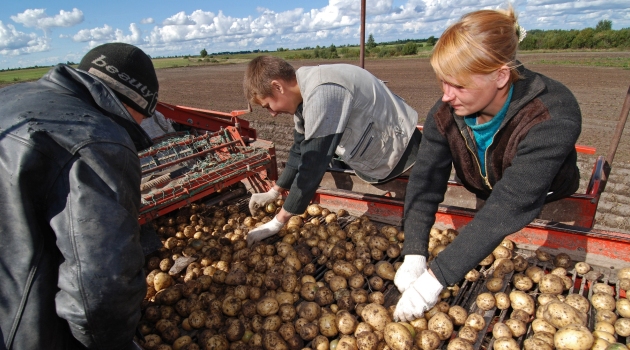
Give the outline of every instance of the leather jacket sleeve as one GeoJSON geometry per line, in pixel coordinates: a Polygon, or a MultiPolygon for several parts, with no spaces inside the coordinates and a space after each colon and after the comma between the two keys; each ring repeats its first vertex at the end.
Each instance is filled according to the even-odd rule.
{"type": "Polygon", "coordinates": [[[140,318],[140,305],[146,293],[143,268],[144,258],[139,238],[138,210],[139,206],[140,168],[137,154],[128,148],[117,144],[107,143],[92,143],[77,151],[58,178],[50,194],[50,223],[55,233],[58,247],[62,255],[59,266],[58,292],[56,296],[57,314],[68,322],[73,336],[87,348],[110,349],[123,349],[131,346],[136,326],[140,318]]]}

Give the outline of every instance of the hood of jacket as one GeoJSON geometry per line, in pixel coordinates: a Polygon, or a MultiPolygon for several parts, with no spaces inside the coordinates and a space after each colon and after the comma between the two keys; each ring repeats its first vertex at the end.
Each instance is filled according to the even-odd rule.
{"type": "Polygon", "coordinates": [[[92,101],[95,106],[119,125],[125,129],[131,138],[138,152],[139,152],[153,145],[151,138],[133,118],[122,103],[108,86],[95,76],[82,70],[78,70],[64,64],[59,64],[43,76],[39,81],[44,84],[54,84],[64,88],[88,101],[92,101]]]}

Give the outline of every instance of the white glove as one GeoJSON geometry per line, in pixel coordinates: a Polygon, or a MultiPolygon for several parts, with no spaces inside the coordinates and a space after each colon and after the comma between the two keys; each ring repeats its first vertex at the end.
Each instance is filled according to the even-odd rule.
{"type": "Polygon", "coordinates": [[[423,316],[425,312],[432,308],[438,302],[439,295],[443,288],[442,284],[426,269],[419,278],[412,283],[409,287],[402,295],[396,306],[393,316],[395,321],[409,322],[423,316]]]}
{"type": "Polygon", "coordinates": [[[249,208],[251,215],[255,215],[256,210],[275,200],[280,194],[280,192],[276,190],[272,187],[268,192],[252,194],[249,204],[249,208]]]}
{"type": "Polygon", "coordinates": [[[284,225],[284,223],[279,222],[275,216],[272,220],[250,231],[249,232],[246,237],[247,245],[249,248],[254,243],[262,240],[275,234],[280,231],[280,230],[284,225]]]}
{"type": "Polygon", "coordinates": [[[409,287],[426,269],[426,258],[421,255],[405,255],[403,263],[398,269],[395,275],[394,282],[400,292],[404,293],[409,287]]]}

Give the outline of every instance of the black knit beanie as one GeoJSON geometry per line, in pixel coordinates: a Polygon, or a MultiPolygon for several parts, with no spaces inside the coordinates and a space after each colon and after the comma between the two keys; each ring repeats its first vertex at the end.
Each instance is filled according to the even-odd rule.
{"type": "Polygon", "coordinates": [[[151,59],[140,49],[132,45],[123,43],[107,43],[94,48],[85,55],[77,67],[96,76],[115,92],[120,100],[147,117],[153,116],[158,99],[159,83],[151,59]]]}

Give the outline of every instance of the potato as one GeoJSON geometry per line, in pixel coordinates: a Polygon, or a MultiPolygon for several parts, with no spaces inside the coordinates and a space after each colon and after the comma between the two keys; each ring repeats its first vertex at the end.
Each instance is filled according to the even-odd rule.
{"type": "Polygon", "coordinates": [[[453,331],[453,324],[448,315],[442,312],[438,312],[428,321],[428,329],[433,331],[437,333],[440,339],[440,340],[444,340],[449,339],[453,331]]]}
{"type": "Polygon", "coordinates": [[[552,350],[553,348],[542,340],[534,338],[529,338],[524,341],[523,345],[525,350],[552,350]]]}
{"type": "Polygon", "coordinates": [[[376,303],[382,305],[384,304],[385,300],[384,295],[383,293],[379,291],[377,291],[370,293],[368,296],[368,302],[372,303],[376,303]]]}
{"type": "MultiPolygon", "coordinates": [[[[301,338],[305,341],[309,341],[313,339],[318,335],[319,331],[318,327],[315,323],[308,322],[299,327],[299,331],[298,333],[301,338]]],[[[298,329],[296,326],[296,331],[298,331],[298,329]]]]}
{"type": "MultiPolygon", "coordinates": [[[[232,295],[231,296],[227,296],[224,300],[222,304],[222,311],[225,315],[230,316],[236,316],[240,313],[242,305],[242,303],[240,299],[232,295]]],[[[267,315],[262,315],[265,316],[267,315]]]]}
{"type": "Polygon", "coordinates": [[[359,322],[357,320],[354,315],[352,315],[349,311],[345,310],[341,310],[335,315],[336,319],[337,328],[341,334],[348,335],[353,334],[359,322]]]}
{"type": "Polygon", "coordinates": [[[510,259],[512,255],[512,251],[504,246],[500,245],[496,247],[492,253],[492,254],[495,258],[496,259],[502,259],[506,258],[510,259]]]}
{"type": "Polygon", "coordinates": [[[457,305],[452,305],[454,306],[450,307],[447,313],[453,322],[454,325],[460,326],[465,324],[466,319],[468,315],[467,311],[461,306],[457,305]]]}
{"type": "Polygon", "coordinates": [[[311,322],[315,320],[320,317],[321,313],[321,307],[317,303],[313,302],[301,302],[298,306],[296,310],[300,318],[303,318],[311,322]]]}
{"type": "Polygon", "coordinates": [[[468,281],[473,282],[477,281],[480,278],[481,274],[478,270],[474,269],[472,270],[471,270],[466,274],[464,278],[468,281]]]}
{"type": "Polygon", "coordinates": [[[266,296],[260,299],[257,304],[257,310],[258,314],[264,317],[272,315],[277,313],[279,309],[279,305],[277,300],[275,298],[266,296]]]}
{"type": "Polygon", "coordinates": [[[517,338],[521,336],[526,333],[527,329],[527,327],[526,323],[521,320],[515,319],[509,319],[505,321],[505,323],[509,328],[512,334],[512,336],[517,338]]]}
{"type": "Polygon", "coordinates": [[[533,318],[528,313],[522,310],[518,310],[516,309],[514,310],[513,310],[510,316],[511,319],[514,319],[519,320],[525,323],[529,323],[531,318],[533,318]]]}
{"type": "Polygon", "coordinates": [[[174,284],[172,277],[167,273],[165,272],[159,272],[155,274],[153,281],[153,285],[154,289],[158,292],[164,289],[169,287],[174,284]]]}
{"type": "Polygon", "coordinates": [[[547,344],[552,347],[554,346],[554,334],[552,334],[545,332],[539,332],[533,334],[532,338],[537,339],[539,339],[543,341],[547,344]]]}
{"type": "Polygon", "coordinates": [[[535,283],[539,283],[544,275],[546,274],[544,272],[540,267],[536,266],[529,266],[525,271],[525,275],[531,279],[535,283]]]}
{"type": "Polygon", "coordinates": [[[490,254],[480,262],[479,261],[479,265],[483,266],[487,266],[493,263],[495,259],[494,256],[495,255],[490,254]]]}
{"type": "Polygon", "coordinates": [[[592,333],[593,337],[596,339],[603,339],[610,343],[612,343],[616,342],[616,339],[614,335],[610,333],[604,331],[594,330],[592,333]]]}
{"type": "Polygon", "coordinates": [[[558,296],[555,294],[546,293],[542,293],[538,295],[537,300],[540,306],[543,306],[547,304],[552,301],[559,301],[558,296]]]}
{"type": "Polygon", "coordinates": [[[469,326],[464,326],[459,329],[459,330],[457,334],[458,337],[463,339],[469,342],[469,343],[474,344],[476,341],[478,337],[478,331],[473,328],[469,326]]]}
{"type": "Polygon", "coordinates": [[[591,348],[591,350],[607,350],[610,344],[609,342],[603,339],[599,338],[595,338],[594,341],[593,345],[591,348]]]}
{"type": "Polygon", "coordinates": [[[329,342],[328,338],[322,335],[319,335],[312,340],[312,344],[311,346],[313,350],[329,350],[330,348],[329,342]]]}
{"type": "Polygon", "coordinates": [[[343,277],[348,278],[358,273],[358,271],[355,266],[351,263],[343,260],[338,260],[336,261],[335,261],[332,268],[335,274],[343,277]]]}
{"type": "Polygon", "coordinates": [[[427,310],[424,314],[425,319],[429,320],[431,318],[437,313],[440,312],[447,313],[449,309],[449,304],[444,301],[440,301],[431,308],[431,309],[427,310]]]}
{"type": "Polygon", "coordinates": [[[516,255],[512,260],[514,266],[514,270],[518,272],[523,272],[528,268],[529,264],[526,259],[522,256],[520,255],[516,255]]]}
{"type": "Polygon", "coordinates": [[[421,349],[426,350],[432,350],[437,349],[441,341],[439,335],[435,332],[431,330],[427,329],[422,331],[415,336],[415,342],[421,349]]]}
{"type": "Polygon", "coordinates": [[[585,313],[583,313],[567,304],[557,301],[552,301],[541,308],[544,320],[546,321],[558,329],[571,324],[586,325],[587,318],[585,313]]]}
{"type": "Polygon", "coordinates": [[[537,318],[532,321],[532,330],[536,333],[543,332],[547,332],[553,334],[555,334],[556,330],[556,328],[552,325],[543,319],[537,318]]]}
{"type": "Polygon", "coordinates": [[[518,290],[514,290],[510,292],[509,296],[512,308],[515,309],[526,311],[529,315],[533,315],[535,311],[535,303],[532,297],[526,293],[518,290]]]}
{"type": "Polygon", "coordinates": [[[595,316],[596,323],[597,322],[606,322],[612,324],[614,324],[617,319],[617,316],[615,312],[608,310],[598,310],[595,316]]]}
{"type": "Polygon", "coordinates": [[[391,349],[396,350],[403,350],[410,349],[413,345],[413,338],[411,334],[407,328],[400,323],[390,322],[385,326],[384,333],[384,339],[387,344],[391,349]]]}
{"type": "Polygon", "coordinates": [[[378,346],[379,341],[377,335],[373,332],[370,331],[368,332],[365,331],[356,336],[356,340],[357,346],[359,350],[376,350],[378,346]]]}
{"type": "Polygon", "coordinates": [[[482,331],[485,327],[486,323],[484,317],[478,314],[472,313],[473,314],[469,314],[466,320],[465,325],[471,327],[476,330],[478,331],[482,331]]]}
{"type": "Polygon", "coordinates": [[[476,300],[476,304],[479,309],[486,311],[491,309],[495,307],[496,303],[495,297],[494,297],[492,293],[486,292],[485,293],[481,293],[477,296],[476,300]]]}
{"type": "Polygon", "coordinates": [[[591,287],[593,294],[598,293],[602,293],[611,295],[611,296],[615,294],[614,287],[604,283],[599,282],[601,283],[596,283],[591,287]]]}
{"type": "Polygon", "coordinates": [[[555,256],[553,260],[554,266],[559,267],[566,268],[564,269],[571,267],[572,262],[570,257],[568,254],[564,253],[560,253],[555,256]]]}
{"type": "Polygon", "coordinates": [[[625,279],[630,278],[630,267],[626,267],[619,269],[617,272],[617,278],[620,279],[625,279]]]}
{"type": "Polygon", "coordinates": [[[577,273],[581,275],[583,275],[587,273],[591,270],[591,266],[587,263],[585,262],[577,262],[574,267],[577,273]]]}
{"type": "Polygon", "coordinates": [[[499,292],[503,287],[503,279],[499,277],[491,277],[493,278],[489,278],[486,282],[486,288],[491,292],[499,292]]]}
{"type": "Polygon", "coordinates": [[[322,211],[322,208],[317,204],[312,204],[308,206],[306,210],[309,215],[312,216],[316,217],[321,215],[322,211]]]}
{"type": "Polygon", "coordinates": [[[554,336],[554,346],[559,349],[583,349],[585,350],[590,349],[594,342],[594,338],[588,328],[583,325],[574,324],[570,324],[558,330],[554,336]]]}
{"type": "Polygon", "coordinates": [[[385,307],[381,305],[374,303],[370,303],[365,306],[361,312],[361,316],[366,323],[367,323],[374,329],[381,332],[384,331],[386,325],[391,322],[391,318],[385,307]]]}
{"type": "Polygon", "coordinates": [[[615,310],[616,304],[615,298],[611,295],[603,293],[594,293],[591,297],[591,303],[596,310],[608,310],[612,311],[615,310]]]}
{"type": "Polygon", "coordinates": [[[321,334],[327,337],[333,337],[337,336],[338,332],[337,324],[335,315],[331,313],[326,313],[320,317],[318,321],[319,331],[321,334]]]}
{"type": "Polygon", "coordinates": [[[622,317],[626,318],[630,318],[630,300],[629,300],[625,298],[621,298],[616,301],[616,310],[618,314],[622,317]]]}
{"type": "Polygon", "coordinates": [[[564,283],[561,277],[553,274],[545,274],[541,279],[539,283],[539,289],[542,293],[557,294],[561,294],[564,290],[564,283]]]}
{"type": "Polygon", "coordinates": [[[474,349],[471,343],[468,341],[462,338],[456,338],[451,340],[450,340],[447,346],[447,350],[472,350],[474,349]]]}
{"type": "Polygon", "coordinates": [[[615,331],[619,336],[626,337],[630,336],[630,319],[628,318],[620,318],[615,321],[614,325],[615,331]]]}
{"type": "Polygon", "coordinates": [[[376,273],[377,275],[385,280],[393,280],[396,272],[392,264],[386,261],[380,261],[375,265],[376,267],[376,273]]]}
{"type": "Polygon", "coordinates": [[[565,303],[584,313],[588,313],[590,308],[590,303],[588,299],[581,295],[577,294],[569,294],[565,299],[565,303]]]}
{"type": "Polygon", "coordinates": [[[508,309],[511,305],[509,297],[506,293],[502,292],[498,292],[494,294],[494,296],[496,303],[496,307],[501,310],[503,310],[508,309]]]}
{"type": "Polygon", "coordinates": [[[518,289],[522,291],[526,291],[530,290],[533,286],[533,281],[528,277],[523,274],[517,273],[519,274],[514,274],[512,279],[513,281],[514,286],[518,289]]]}
{"type": "MultiPolygon", "coordinates": [[[[265,349],[284,350],[289,350],[289,346],[285,341],[278,333],[273,331],[264,332],[262,336],[262,344],[265,349]]],[[[206,346],[207,349],[213,349],[212,347],[206,346]]]]}
{"type": "Polygon", "coordinates": [[[536,257],[539,261],[544,262],[551,260],[551,258],[552,258],[550,254],[541,250],[540,251],[540,248],[535,251],[535,255],[536,257]]]}
{"type": "Polygon", "coordinates": [[[618,280],[620,289],[627,291],[629,291],[630,289],[630,279],[626,278],[618,280]]]}
{"type": "Polygon", "coordinates": [[[502,278],[506,275],[514,271],[514,265],[511,259],[507,258],[498,258],[494,261],[493,265],[494,269],[493,273],[493,277],[497,277],[502,278]]]}
{"type": "Polygon", "coordinates": [[[494,324],[492,332],[492,336],[496,339],[497,338],[508,337],[512,337],[512,334],[510,329],[506,324],[501,322],[498,322],[494,324]]]}
{"type": "Polygon", "coordinates": [[[493,347],[493,349],[498,350],[515,350],[519,349],[518,343],[512,338],[505,337],[503,338],[499,338],[494,340],[493,347]]]}

